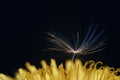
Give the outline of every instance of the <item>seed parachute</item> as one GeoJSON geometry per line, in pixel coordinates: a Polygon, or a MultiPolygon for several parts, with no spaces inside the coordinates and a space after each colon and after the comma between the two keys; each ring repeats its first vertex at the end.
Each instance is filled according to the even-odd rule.
{"type": "Polygon", "coordinates": [[[64,39],[60,37],[59,37],[54,33],[48,33],[49,37],[48,38],[51,44],[49,45],[51,45],[50,48],[47,49],[52,50],[61,51],[67,53],[72,53],[73,55],[73,60],[76,53],[77,54],[83,55],[87,54],[91,54],[102,50],[106,47],[103,47],[105,43],[106,39],[107,41],[106,37],[104,40],[102,37],[104,31],[103,30],[98,33],[97,32],[97,27],[90,26],[84,38],[82,39],[80,39],[80,35],[79,34],[81,33],[77,32],[76,39],[73,39],[74,43],[74,47],[72,44],[72,42],[68,41],[68,38],[67,41],[64,39]]]}

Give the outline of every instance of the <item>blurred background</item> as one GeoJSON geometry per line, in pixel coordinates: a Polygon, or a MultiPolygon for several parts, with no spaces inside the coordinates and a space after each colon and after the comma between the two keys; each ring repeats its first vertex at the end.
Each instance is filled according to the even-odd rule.
{"type": "Polygon", "coordinates": [[[112,67],[120,67],[120,52],[119,48],[120,44],[120,23],[119,25],[120,19],[120,11],[119,13],[120,8],[118,6],[117,2],[114,2],[110,0],[95,0],[97,1],[91,0],[87,0],[76,2],[60,2],[58,1],[54,2],[48,1],[50,2],[42,2],[39,0],[12,1],[10,0],[11,1],[6,1],[0,2],[0,72],[5,74],[12,75],[13,75],[16,70],[21,67],[24,67],[25,62],[28,61],[32,64],[36,65],[36,66],[40,67],[40,60],[41,60],[45,59],[49,64],[50,58],[55,58],[59,64],[60,63],[63,62],[68,59],[71,59],[72,55],[62,53],[54,51],[43,51],[48,47],[44,46],[46,45],[46,36],[47,38],[46,32],[50,32],[51,30],[69,35],[68,37],[73,34],[79,29],[88,29],[88,28],[91,23],[98,24],[99,24],[99,29],[104,29],[104,33],[105,35],[108,39],[106,47],[108,47],[106,49],[102,51],[95,54],[82,56],[76,56],[81,59],[82,59],[83,62],[92,59],[96,61],[101,61],[106,65],[108,65],[112,67]]]}

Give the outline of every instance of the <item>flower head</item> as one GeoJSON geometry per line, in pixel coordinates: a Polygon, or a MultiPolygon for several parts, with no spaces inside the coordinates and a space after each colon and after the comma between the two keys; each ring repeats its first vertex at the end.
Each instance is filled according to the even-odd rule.
{"type": "Polygon", "coordinates": [[[82,60],[77,59],[76,58],[74,63],[72,60],[70,60],[66,61],[65,67],[64,69],[63,64],[61,64],[58,66],[57,67],[56,63],[54,59],[51,59],[51,63],[50,65],[46,65],[48,64],[43,60],[42,62],[41,60],[42,68],[38,68],[38,69],[33,65],[29,64],[31,63],[26,63],[27,70],[22,68],[18,69],[18,72],[16,73],[14,78],[7,76],[1,73],[0,76],[0,80],[120,80],[120,76],[116,74],[120,71],[119,67],[118,69],[111,68],[113,67],[105,66],[99,66],[98,68],[98,64],[102,64],[102,62],[96,62],[96,63],[92,60],[88,61],[83,65],[81,61],[82,60]]]}

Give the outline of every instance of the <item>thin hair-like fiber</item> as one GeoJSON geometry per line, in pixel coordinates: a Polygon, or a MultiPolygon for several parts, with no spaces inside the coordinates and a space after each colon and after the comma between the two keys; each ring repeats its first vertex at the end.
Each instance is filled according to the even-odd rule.
{"type": "Polygon", "coordinates": [[[105,41],[108,39],[104,38],[106,39],[101,38],[103,34],[104,31],[103,30],[98,33],[97,31],[97,27],[90,26],[88,29],[86,34],[84,38],[83,36],[83,39],[80,39],[80,35],[79,34],[81,33],[77,32],[76,37],[76,39],[74,39],[74,46],[70,44],[72,44],[72,42],[68,41],[66,41],[62,38],[57,36],[56,34],[52,33],[48,33],[49,37],[48,38],[50,42],[51,43],[49,48],[47,49],[51,50],[60,51],[67,53],[71,53],[73,54],[72,59],[73,61],[75,57],[75,53],[76,54],[82,55],[95,53],[100,51],[104,49],[106,47],[103,47],[105,43],[105,41]],[[80,42],[81,41],[83,42],[80,42]]]}

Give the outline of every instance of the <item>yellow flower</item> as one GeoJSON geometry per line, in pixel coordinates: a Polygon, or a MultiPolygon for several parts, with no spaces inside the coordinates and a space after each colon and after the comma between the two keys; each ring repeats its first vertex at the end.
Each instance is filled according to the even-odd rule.
{"type": "Polygon", "coordinates": [[[56,63],[54,59],[51,59],[51,63],[50,65],[46,65],[48,64],[43,60],[42,62],[41,60],[42,68],[38,68],[38,69],[33,65],[31,65],[31,64],[27,62],[26,64],[27,70],[22,68],[18,69],[17,73],[16,73],[14,78],[11,77],[3,74],[1,72],[0,76],[0,80],[120,80],[120,75],[118,75],[116,74],[120,71],[119,67],[118,69],[111,68],[113,67],[106,66],[102,66],[98,65],[103,63],[101,62],[96,62],[96,63],[92,60],[85,62],[84,66],[81,61],[79,59],[75,59],[75,62],[73,62],[70,60],[66,61],[65,65],[65,69],[63,65],[64,64],[61,64],[57,67],[56,63]]]}

